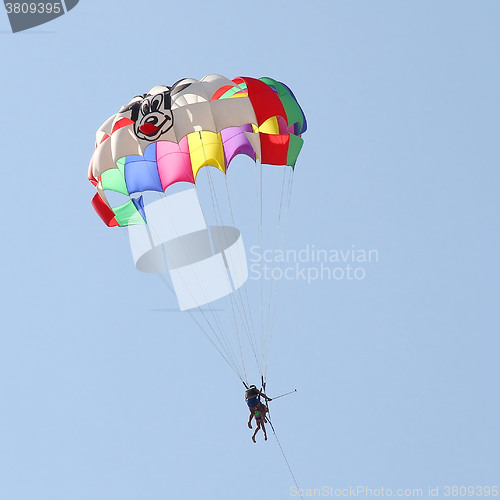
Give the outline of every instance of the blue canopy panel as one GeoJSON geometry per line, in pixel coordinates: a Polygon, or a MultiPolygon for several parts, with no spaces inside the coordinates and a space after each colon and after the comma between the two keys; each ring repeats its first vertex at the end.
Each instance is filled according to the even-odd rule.
{"type": "Polygon", "coordinates": [[[136,155],[131,155],[126,158],[125,165],[125,181],[130,194],[149,190],[154,191],[163,192],[163,188],[160,180],[156,158],[156,142],[145,148],[144,156],[136,155]]]}
{"type": "Polygon", "coordinates": [[[144,206],[143,198],[141,195],[138,199],[133,198],[132,201],[134,203],[135,207],[140,214],[144,220],[146,222],[147,222],[145,213],[144,206]]]}

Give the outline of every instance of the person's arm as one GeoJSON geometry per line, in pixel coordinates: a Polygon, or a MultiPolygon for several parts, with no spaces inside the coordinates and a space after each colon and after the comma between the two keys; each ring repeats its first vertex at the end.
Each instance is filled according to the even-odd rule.
{"type": "Polygon", "coordinates": [[[251,412],[248,422],[248,426],[251,430],[252,429],[252,425],[251,422],[254,415],[251,412]]]}
{"type": "Polygon", "coordinates": [[[267,397],[265,394],[260,391],[259,390],[259,394],[263,397],[264,397],[266,401],[272,401],[272,398],[267,397]]]}

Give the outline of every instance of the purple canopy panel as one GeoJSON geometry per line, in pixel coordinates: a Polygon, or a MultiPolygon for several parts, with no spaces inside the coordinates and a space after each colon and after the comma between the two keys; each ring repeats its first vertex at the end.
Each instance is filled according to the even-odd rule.
{"type": "Polygon", "coordinates": [[[223,145],[226,165],[226,169],[234,157],[239,154],[245,154],[255,161],[256,157],[255,151],[245,135],[245,131],[251,131],[252,129],[251,124],[239,127],[231,127],[221,131],[221,137],[223,145]]]}

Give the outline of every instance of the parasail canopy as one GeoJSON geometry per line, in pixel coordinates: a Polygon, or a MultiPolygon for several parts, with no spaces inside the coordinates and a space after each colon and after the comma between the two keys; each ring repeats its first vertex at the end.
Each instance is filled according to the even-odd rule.
{"type": "Polygon", "coordinates": [[[219,75],[208,75],[201,80],[183,79],[171,86],[156,86],[148,93],[136,97],[103,124],[96,133],[96,147],[89,166],[89,179],[98,190],[91,203],[107,226],[126,226],[147,223],[141,196],[132,196],[145,191],[163,192],[171,185],[181,181],[195,183],[200,168],[210,165],[226,172],[235,155],[244,154],[265,164],[294,166],[303,143],[301,135],[306,129],[305,116],[292,93],[284,84],[270,78],[259,79],[244,77],[229,80],[219,75]],[[114,191],[130,197],[129,201],[112,208],[105,191],[114,191]]]}
{"type": "Polygon", "coordinates": [[[169,274],[171,288],[177,299],[180,310],[199,310],[208,324],[205,328],[194,319],[243,382],[248,383],[246,366],[251,355],[256,359],[260,377],[264,380],[274,314],[271,306],[275,292],[274,282],[270,282],[269,299],[265,299],[264,284],[260,284],[260,300],[250,300],[248,290],[249,273],[243,235],[234,220],[226,174],[233,159],[239,155],[246,155],[260,167],[258,216],[261,251],[264,219],[263,182],[262,165],[289,166],[283,173],[275,195],[276,209],[271,229],[273,245],[281,239],[276,235],[283,234],[291,187],[292,172],[303,144],[302,135],[307,128],[305,116],[291,90],[285,85],[271,78],[238,77],[232,80],[213,74],[198,80],[187,78],[168,86],[156,86],[147,93],[138,95],[103,123],[96,133],[95,149],[89,165],[88,178],[97,190],[91,204],[106,225],[127,228],[134,264],[143,273],[169,274]],[[201,170],[209,165],[224,177],[228,208],[223,210],[208,168],[208,180],[216,224],[210,224],[199,200],[198,186],[201,170]],[[228,310],[229,326],[218,318],[213,304],[225,298],[224,310],[228,310]],[[146,202],[145,194],[159,193],[159,199],[151,203],[146,202]],[[245,343],[252,352],[245,355],[245,343]],[[111,202],[118,197],[121,203],[111,202]]]}

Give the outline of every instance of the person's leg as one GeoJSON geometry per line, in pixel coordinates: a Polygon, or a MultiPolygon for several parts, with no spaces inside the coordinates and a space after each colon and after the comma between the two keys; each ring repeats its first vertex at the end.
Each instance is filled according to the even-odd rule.
{"type": "Polygon", "coordinates": [[[252,440],[255,444],[256,442],[256,441],[255,437],[259,430],[261,426],[261,420],[256,421],[257,425],[253,435],[252,436],[252,440]]]}

